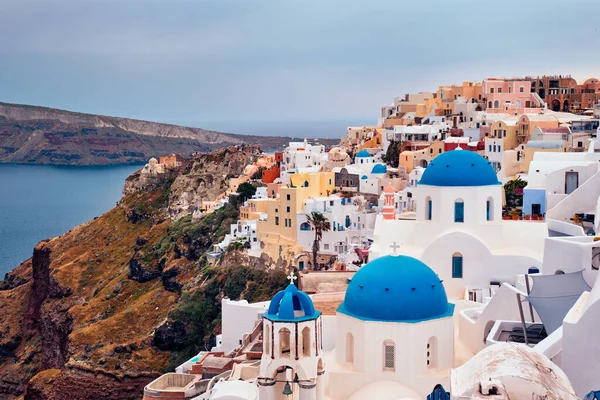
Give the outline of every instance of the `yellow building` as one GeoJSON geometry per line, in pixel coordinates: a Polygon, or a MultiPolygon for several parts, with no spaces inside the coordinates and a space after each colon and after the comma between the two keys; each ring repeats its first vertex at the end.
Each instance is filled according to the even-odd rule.
{"type": "Polygon", "coordinates": [[[490,129],[488,137],[500,139],[500,138],[504,139],[502,145],[505,150],[511,150],[515,148],[518,144],[517,132],[518,130],[518,119],[507,119],[494,122],[490,125],[490,129]]]}
{"type": "Polygon", "coordinates": [[[293,245],[296,244],[297,222],[297,213],[303,209],[304,201],[310,198],[328,196],[333,192],[335,181],[333,172],[321,172],[317,173],[303,173],[290,175],[290,187],[279,187],[279,197],[275,199],[270,199],[266,200],[267,214],[267,220],[263,221],[259,220],[257,224],[257,235],[259,240],[268,244],[275,244],[273,243],[293,245]]]}
{"type": "Polygon", "coordinates": [[[268,213],[268,199],[250,199],[246,201],[246,206],[240,206],[240,220],[258,220],[261,213],[268,213]]]}
{"type": "Polygon", "coordinates": [[[410,151],[403,151],[399,156],[399,168],[404,167],[408,175],[414,168],[421,166],[420,167],[426,168],[433,159],[438,155],[444,152],[444,142],[440,141],[436,141],[431,143],[428,147],[420,150],[410,151]]]}

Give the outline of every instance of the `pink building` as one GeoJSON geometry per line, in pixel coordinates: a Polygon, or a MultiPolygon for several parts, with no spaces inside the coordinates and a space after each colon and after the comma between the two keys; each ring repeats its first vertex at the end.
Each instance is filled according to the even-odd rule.
{"type": "Polygon", "coordinates": [[[531,82],[523,80],[492,78],[482,81],[482,96],[485,100],[487,105],[487,112],[496,113],[517,113],[519,114],[540,112],[542,105],[542,101],[535,93],[531,93],[531,82]]]}

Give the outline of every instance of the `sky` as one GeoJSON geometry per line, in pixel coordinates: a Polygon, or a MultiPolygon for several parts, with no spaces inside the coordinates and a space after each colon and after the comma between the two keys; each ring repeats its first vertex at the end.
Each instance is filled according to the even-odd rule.
{"type": "Polygon", "coordinates": [[[344,126],[376,122],[381,106],[408,92],[433,91],[439,86],[492,77],[547,74],[571,74],[578,80],[600,75],[600,25],[598,0],[507,0],[500,2],[480,0],[212,0],[0,0],[0,101],[39,105],[98,114],[120,116],[242,133],[275,134],[303,133],[307,136],[342,136],[344,126]]]}

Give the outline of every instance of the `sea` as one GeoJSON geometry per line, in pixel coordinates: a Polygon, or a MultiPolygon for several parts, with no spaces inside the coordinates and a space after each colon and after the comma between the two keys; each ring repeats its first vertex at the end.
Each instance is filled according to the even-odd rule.
{"type": "Polygon", "coordinates": [[[66,167],[0,164],[0,280],[4,279],[4,274],[15,268],[23,261],[32,256],[34,246],[41,240],[58,236],[83,223],[110,210],[120,198],[126,177],[143,166],[139,165],[101,167],[66,167]]]}

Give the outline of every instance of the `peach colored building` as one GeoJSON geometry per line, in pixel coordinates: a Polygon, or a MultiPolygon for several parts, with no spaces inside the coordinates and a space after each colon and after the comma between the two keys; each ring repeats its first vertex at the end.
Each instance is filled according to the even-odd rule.
{"type": "Polygon", "coordinates": [[[489,133],[485,136],[492,138],[503,139],[502,146],[504,150],[511,150],[515,148],[519,143],[517,137],[518,124],[519,120],[518,118],[511,118],[513,119],[508,119],[497,121],[493,123],[489,126],[489,133]]]}
{"type": "Polygon", "coordinates": [[[162,164],[166,166],[166,168],[173,169],[179,167],[182,163],[184,159],[180,155],[176,154],[171,154],[171,155],[159,157],[159,164],[162,164]]]}
{"type": "Polygon", "coordinates": [[[548,114],[524,114],[519,117],[517,125],[517,142],[520,144],[528,141],[534,128],[536,127],[545,128],[558,128],[560,124],[559,120],[555,116],[548,114]]]}

